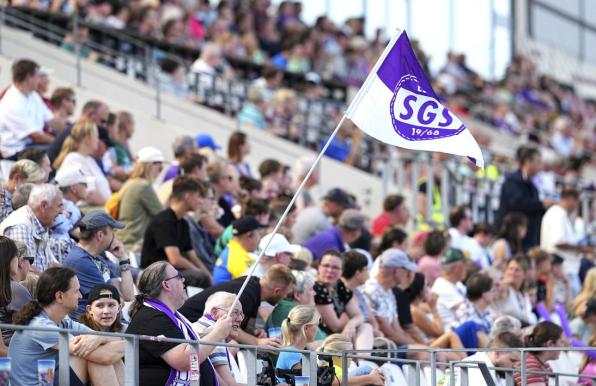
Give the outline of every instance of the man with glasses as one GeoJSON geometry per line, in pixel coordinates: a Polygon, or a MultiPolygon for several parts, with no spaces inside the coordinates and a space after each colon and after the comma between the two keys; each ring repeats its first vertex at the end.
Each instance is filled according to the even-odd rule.
{"type": "MultiPolygon", "coordinates": [[[[220,318],[224,318],[229,312],[236,296],[230,292],[219,291],[209,296],[206,301],[204,314],[200,317],[198,321],[191,325],[194,330],[202,339],[214,328],[215,324],[220,318]]],[[[242,384],[237,383],[232,374],[229,357],[230,356],[227,347],[217,346],[209,356],[211,362],[217,373],[218,378],[220,382],[229,386],[237,386],[242,384]]],[[[240,325],[244,318],[244,314],[242,310],[242,304],[238,302],[231,314],[232,322],[232,327],[225,341],[229,341],[237,338],[240,325]]]]}
{"type": "Polygon", "coordinates": [[[63,265],[72,269],[76,272],[80,285],[80,290],[83,296],[79,303],[78,308],[70,315],[74,318],[85,312],[89,290],[99,284],[112,284],[117,288],[122,296],[123,301],[131,301],[134,297],[134,284],[130,268],[130,261],[122,243],[115,238],[114,228],[121,229],[125,226],[100,209],[87,213],[79,223],[79,244],[73,247],[64,261],[63,265]],[[110,252],[119,261],[119,268],[115,267],[105,256],[105,252],[110,252]]]}

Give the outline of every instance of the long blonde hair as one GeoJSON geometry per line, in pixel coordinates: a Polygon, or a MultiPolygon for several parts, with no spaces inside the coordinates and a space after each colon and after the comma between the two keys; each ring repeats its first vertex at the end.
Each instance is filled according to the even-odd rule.
{"type": "Polygon", "coordinates": [[[303,326],[311,324],[314,325],[318,325],[320,321],[320,314],[313,305],[296,305],[289,313],[287,318],[283,320],[281,327],[282,332],[283,344],[284,346],[291,345],[295,342],[295,335],[299,332],[305,340],[306,338],[304,331],[303,326]]]}
{"type": "Polygon", "coordinates": [[[152,164],[153,163],[149,163],[139,162],[137,161],[134,166],[131,172],[130,179],[139,178],[145,179],[149,179],[149,171],[151,170],[152,164]]]}
{"type": "Polygon", "coordinates": [[[93,135],[98,133],[97,126],[90,120],[83,120],[76,123],[72,129],[70,135],[65,139],[60,152],[53,164],[54,169],[59,169],[66,156],[70,153],[78,150],[82,142],[93,135]]]}
{"type": "MultiPolygon", "coordinates": [[[[351,339],[342,334],[336,333],[330,335],[326,337],[318,351],[322,352],[337,353],[341,353],[353,349],[353,344],[351,339]]],[[[333,361],[335,365],[341,367],[341,365],[336,361],[340,358],[333,357],[333,361]]],[[[319,360],[318,362],[320,366],[327,366],[327,362],[319,360]]],[[[348,358],[348,364],[352,361],[348,358]]]]}
{"type": "Polygon", "coordinates": [[[591,268],[586,274],[581,291],[578,295],[574,300],[571,307],[572,310],[576,316],[581,316],[585,308],[587,301],[593,298],[596,298],[596,268],[591,268]]]}

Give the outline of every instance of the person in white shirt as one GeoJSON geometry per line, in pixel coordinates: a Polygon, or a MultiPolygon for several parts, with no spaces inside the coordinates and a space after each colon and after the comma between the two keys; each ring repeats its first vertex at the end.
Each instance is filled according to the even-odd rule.
{"type": "Polygon", "coordinates": [[[442,276],[436,279],[432,287],[431,291],[438,295],[437,308],[443,324],[446,329],[459,326],[464,321],[458,321],[456,313],[457,309],[465,303],[466,288],[462,282],[466,276],[467,272],[467,267],[465,262],[465,258],[461,250],[454,248],[450,248],[445,252],[441,258],[441,265],[444,272],[442,276]]]}
{"type": "Polygon", "coordinates": [[[39,94],[35,91],[40,80],[39,65],[31,60],[23,59],[14,63],[12,67],[12,77],[13,83],[8,89],[0,102],[0,138],[0,151],[4,159],[17,159],[18,154],[28,146],[37,144],[42,145],[50,144],[55,138],[51,135],[47,134],[43,131],[46,124],[50,126],[56,124],[52,113],[43,101],[39,94]]]}
{"type": "MultiPolygon", "coordinates": [[[[471,363],[481,363],[486,365],[490,376],[496,385],[501,386],[505,384],[504,379],[500,377],[498,372],[493,369],[494,367],[511,368],[520,361],[520,351],[504,352],[495,351],[493,352],[478,352],[464,359],[463,362],[469,362],[468,373],[468,385],[481,386],[486,386],[487,382],[478,366],[471,363]]],[[[517,348],[525,346],[519,336],[511,332],[502,332],[490,341],[488,348],[517,348]]],[[[454,373],[454,381],[452,385],[451,380],[451,374],[448,372],[445,373],[442,384],[445,386],[455,385],[463,385],[461,378],[461,366],[456,366],[454,373]]]]}
{"type": "Polygon", "coordinates": [[[464,254],[464,256],[470,257],[470,249],[471,239],[467,234],[472,231],[474,225],[471,211],[466,205],[461,205],[452,209],[449,216],[449,221],[451,226],[448,231],[451,239],[451,247],[461,250],[464,254]]]}
{"type": "Polygon", "coordinates": [[[550,253],[555,253],[561,256],[564,260],[563,267],[570,283],[573,295],[577,295],[582,287],[579,278],[579,271],[582,253],[588,253],[590,247],[581,246],[577,244],[577,238],[572,223],[572,216],[578,207],[579,199],[579,194],[576,190],[570,189],[562,191],[559,203],[552,206],[548,209],[543,217],[541,225],[541,234],[540,247],[550,253]]]}
{"type": "Polygon", "coordinates": [[[94,186],[88,186],[88,194],[86,200],[80,205],[104,205],[107,200],[112,194],[109,183],[94,156],[99,145],[99,137],[97,127],[91,120],[84,120],[78,122],[73,128],[70,134],[65,140],[59,155],[55,160],[53,165],[60,173],[60,169],[66,165],[79,167],[86,176],[94,177],[94,186]]]}
{"type": "Polygon", "coordinates": [[[485,269],[491,267],[494,261],[494,257],[488,247],[492,244],[495,235],[494,230],[489,224],[485,223],[474,224],[473,236],[470,241],[469,248],[470,255],[469,256],[470,260],[472,261],[482,269],[485,269]]]}

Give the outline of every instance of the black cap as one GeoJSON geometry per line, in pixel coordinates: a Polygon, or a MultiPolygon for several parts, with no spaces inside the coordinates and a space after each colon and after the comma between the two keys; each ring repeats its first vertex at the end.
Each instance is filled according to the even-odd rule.
{"type": "Polygon", "coordinates": [[[354,208],[355,204],[353,198],[347,193],[343,190],[339,188],[334,188],[327,192],[327,194],[322,199],[336,203],[346,208],[354,208]]]}
{"type": "Polygon", "coordinates": [[[117,289],[113,286],[109,284],[100,284],[91,288],[90,292],[89,292],[87,300],[87,304],[91,305],[95,301],[102,298],[110,298],[115,300],[120,304],[120,295],[117,289]],[[104,293],[101,292],[110,292],[110,294],[104,293]]]}
{"type": "Polygon", "coordinates": [[[93,230],[109,226],[113,228],[122,229],[125,227],[125,224],[115,220],[108,214],[102,210],[95,210],[87,213],[81,220],[79,224],[84,230],[93,230]]]}
{"type": "Polygon", "coordinates": [[[238,236],[242,235],[260,228],[265,228],[269,225],[259,223],[257,219],[253,216],[244,216],[237,220],[232,223],[233,231],[233,235],[238,236]]]}

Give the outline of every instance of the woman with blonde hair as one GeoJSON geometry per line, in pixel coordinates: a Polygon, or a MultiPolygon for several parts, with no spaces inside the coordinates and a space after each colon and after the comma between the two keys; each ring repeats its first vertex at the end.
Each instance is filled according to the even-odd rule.
{"type": "Polygon", "coordinates": [[[117,219],[125,224],[125,228],[116,230],[116,235],[123,243],[126,249],[135,252],[140,252],[145,231],[151,220],[158,213],[164,209],[153,187],[153,184],[162,171],[164,159],[163,154],[157,149],[153,147],[145,147],[138,152],[136,162],[129,179],[123,186],[120,191],[120,199],[117,219]]]}
{"type": "Polygon", "coordinates": [[[581,291],[573,301],[571,306],[571,310],[574,315],[579,316],[583,315],[586,307],[586,303],[591,299],[596,298],[596,268],[591,268],[586,274],[581,291]]]}
{"type": "Polygon", "coordinates": [[[94,177],[94,187],[88,187],[88,194],[86,200],[83,204],[92,205],[104,205],[112,193],[110,187],[108,180],[94,157],[99,145],[99,138],[97,126],[91,120],[84,120],[76,123],[72,130],[70,135],[65,139],[58,157],[54,160],[53,167],[57,170],[67,165],[70,167],[78,167],[85,175],[94,177]]]}
{"type": "MultiPolygon", "coordinates": [[[[356,368],[348,378],[348,386],[373,385],[385,385],[385,380],[384,375],[379,368],[371,369],[367,365],[366,367],[356,368]],[[368,372],[368,374],[362,375],[355,375],[365,373],[368,372]]],[[[339,354],[345,351],[353,350],[353,345],[351,339],[341,334],[332,334],[325,339],[322,346],[318,351],[339,354]]],[[[342,361],[341,357],[337,356],[333,356],[332,358],[335,375],[335,379],[332,383],[332,386],[341,386],[341,382],[343,374],[342,361]]],[[[325,366],[326,362],[319,361],[319,365],[325,366]]],[[[348,357],[348,367],[349,367],[351,359],[348,357]]]]}
{"type": "MultiPolygon", "coordinates": [[[[304,350],[308,343],[313,342],[320,322],[320,314],[313,305],[298,305],[290,311],[287,318],[283,321],[281,326],[283,342],[283,345],[291,349],[304,350]]],[[[301,368],[301,354],[293,352],[281,352],[277,361],[276,368],[284,370],[291,370],[301,368]]]]}

